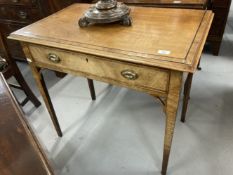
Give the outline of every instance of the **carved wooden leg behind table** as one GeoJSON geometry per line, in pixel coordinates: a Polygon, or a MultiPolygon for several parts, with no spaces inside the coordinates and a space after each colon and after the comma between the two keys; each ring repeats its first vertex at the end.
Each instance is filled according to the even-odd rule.
{"type": "Polygon", "coordinates": [[[12,62],[11,64],[14,74],[13,74],[18,83],[23,90],[27,97],[26,98],[21,104],[23,107],[27,102],[29,100],[33,103],[35,107],[39,107],[41,104],[39,100],[37,98],[32,91],[23,77],[19,69],[16,64],[17,63],[12,62]]]}
{"type": "Polygon", "coordinates": [[[180,92],[182,83],[182,73],[180,72],[173,71],[171,74],[169,86],[168,95],[166,101],[166,106],[165,110],[166,114],[166,123],[165,130],[164,147],[163,158],[162,169],[162,175],[166,175],[168,163],[170,152],[172,141],[175,125],[177,112],[179,101],[180,92]]]}

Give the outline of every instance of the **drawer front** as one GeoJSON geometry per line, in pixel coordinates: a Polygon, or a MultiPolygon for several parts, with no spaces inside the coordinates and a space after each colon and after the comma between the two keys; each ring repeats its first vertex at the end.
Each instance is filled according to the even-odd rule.
{"type": "Polygon", "coordinates": [[[37,4],[37,0],[0,0],[0,4],[13,5],[22,5],[29,6],[33,6],[37,4]]]}
{"type": "Polygon", "coordinates": [[[10,20],[20,22],[30,23],[41,18],[38,9],[34,8],[15,7],[12,6],[0,6],[0,19],[6,20],[10,20]]]}
{"type": "Polygon", "coordinates": [[[168,70],[158,68],[154,68],[145,66],[140,66],[133,64],[105,59],[96,56],[64,51],[52,48],[31,45],[29,47],[32,55],[36,63],[42,63],[52,69],[54,67],[61,69],[59,70],[64,70],[67,68],[72,71],[76,71],[88,75],[92,75],[104,80],[109,80],[123,84],[128,85],[131,87],[139,87],[141,88],[157,90],[165,92],[167,91],[167,88],[170,74],[168,70]]]}

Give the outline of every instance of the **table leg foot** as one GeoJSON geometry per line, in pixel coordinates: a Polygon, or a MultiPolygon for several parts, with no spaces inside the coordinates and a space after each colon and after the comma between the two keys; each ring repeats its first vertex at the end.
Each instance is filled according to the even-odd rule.
{"type": "Polygon", "coordinates": [[[95,91],[94,84],[92,79],[86,79],[88,80],[88,84],[90,92],[92,99],[92,100],[96,100],[96,96],[95,91]]]}
{"type": "Polygon", "coordinates": [[[161,171],[161,175],[166,175],[167,172],[165,172],[161,171]]]}

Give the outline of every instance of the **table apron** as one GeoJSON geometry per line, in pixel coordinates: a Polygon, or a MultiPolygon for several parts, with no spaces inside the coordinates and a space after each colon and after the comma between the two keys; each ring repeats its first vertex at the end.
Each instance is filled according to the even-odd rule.
{"type": "Polygon", "coordinates": [[[152,67],[143,65],[134,64],[127,62],[123,62],[119,61],[96,56],[87,54],[48,47],[35,45],[29,45],[29,49],[31,53],[32,57],[32,62],[38,67],[45,68],[58,71],[81,76],[104,82],[125,87],[149,93],[149,94],[157,96],[166,97],[168,90],[170,75],[171,71],[169,70],[156,67],[152,67]]]}

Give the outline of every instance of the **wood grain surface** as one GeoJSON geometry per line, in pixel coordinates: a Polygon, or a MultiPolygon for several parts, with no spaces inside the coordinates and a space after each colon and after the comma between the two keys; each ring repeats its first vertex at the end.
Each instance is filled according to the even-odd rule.
{"type": "Polygon", "coordinates": [[[86,53],[109,58],[160,67],[183,71],[195,72],[196,64],[199,60],[199,56],[195,54],[202,51],[205,40],[214,14],[210,11],[179,9],[168,9],[135,7],[131,7],[131,14],[133,21],[132,27],[126,27],[118,24],[91,26],[84,28],[79,28],[78,24],[78,20],[89,6],[86,4],[75,4],[51,16],[22,29],[11,34],[9,38],[17,40],[60,48],[86,53]]]}
{"type": "Polygon", "coordinates": [[[67,69],[77,73],[79,72],[83,75],[89,76],[90,75],[101,78],[101,81],[108,81],[109,79],[124,84],[130,84],[131,88],[137,89],[137,87],[141,87],[142,90],[144,86],[147,92],[148,88],[152,91],[161,91],[165,93],[167,92],[167,88],[170,74],[170,71],[162,69],[146,66],[139,66],[135,64],[122,62],[118,61],[111,61],[107,59],[103,59],[96,56],[72,52],[68,52],[64,50],[57,49],[32,45],[30,45],[29,48],[31,52],[34,61],[36,65],[40,65],[44,68],[52,69],[55,67],[64,72],[67,69]],[[136,80],[129,80],[122,76],[121,72],[126,70],[133,71],[137,76],[136,80]],[[49,60],[47,56],[51,53],[59,57],[60,61],[59,63],[55,63],[49,60]]]}

